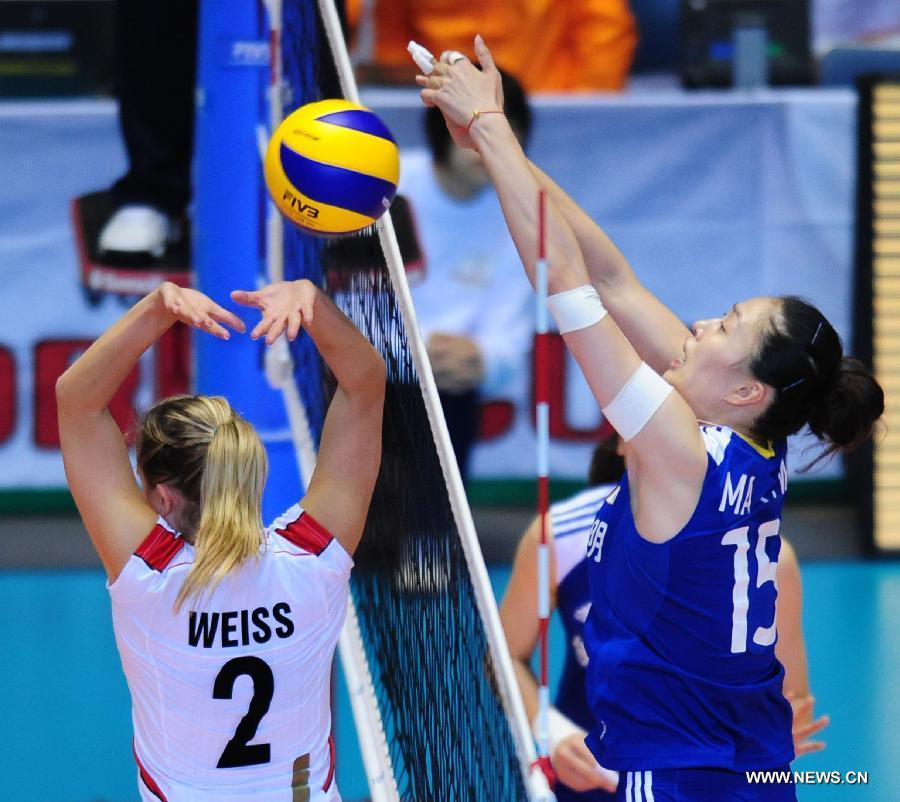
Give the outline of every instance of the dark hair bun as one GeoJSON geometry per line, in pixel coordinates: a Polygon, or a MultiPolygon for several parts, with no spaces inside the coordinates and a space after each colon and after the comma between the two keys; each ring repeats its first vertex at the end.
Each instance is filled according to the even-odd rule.
{"type": "Polygon", "coordinates": [[[871,435],[874,424],[884,412],[884,394],[881,387],[862,362],[852,357],[843,357],[833,377],[824,389],[823,394],[811,404],[808,421],[810,430],[818,437],[831,443],[840,450],[848,451],[857,447],[871,435]]]}

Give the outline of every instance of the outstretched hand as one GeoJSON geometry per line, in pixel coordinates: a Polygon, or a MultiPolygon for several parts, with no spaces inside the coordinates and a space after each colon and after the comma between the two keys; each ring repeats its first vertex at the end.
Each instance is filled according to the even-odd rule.
{"type": "Polygon", "coordinates": [[[826,715],[813,720],[814,697],[808,696],[798,699],[792,695],[788,695],[788,700],[792,706],[793,714],[792,734],[796,758],[804,755],[824,750],[826,746],[824,741],[815,741],[810,738],[825,729],[830,724],[830,718],[826,715]]]}
{"type": "Polygon", "coordinates": [[[311,325],[313,321],[313,309],[318,289],[313,283],[307,280],[277,282],[255,291],[235,290],[230,295],[236,303],[261,310],[262,318],[250,333],[253,340],[265,336],[266,345],[272,345],[282,333],[287,333],[288,340],[293,341],[298,336],[301,326],[311,325]]]}
{"type": "Polygon", "coordinates": [[[454,51],[445,51],[440,60],[435,62],[433,70],[429,76],[418,75],[416,81],[422,88],[421,96],[425,105],[438,107],[444,116],[451,134],[457,145],[471,149],[476,149],[467,130],[476,112],[503,110],[503,94],[501,77],[489,49],[480,35],[475,37],[475,54],[482,69],[478,70],[468,59],[460,58],[454,51]]]}
{"type": "Polygon", "coordinates": [[[246,327],[241,319],[233,313],[228,311],[197,290],[181,287],[171,282],[165,282],[159,286],[159,293],[164,309],[176,319],[190,326],[209,333],[223,340],[230,340],[230,332],[221,324],[225,324],[238,332],[244,332],[246,327]]]}

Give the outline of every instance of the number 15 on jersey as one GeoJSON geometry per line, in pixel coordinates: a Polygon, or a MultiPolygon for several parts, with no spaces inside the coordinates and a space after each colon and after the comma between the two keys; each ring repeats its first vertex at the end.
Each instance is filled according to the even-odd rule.
{"type": "MultiPolygon", "coordinates": [[[[731,644],[731,653],[742,653],[747,651],[750,578],[748,560],[750,526],[744,526],[728,531],[721,540],[722,546],[735,546],[734,561],[734,582],[732,596],[733,606],[731,644]]],[[[755,552],[758,568],[756,583],[756,589],[771,581],[777,590],[777,561],[771,561],[766,551],[767,538],[778,536],[780,520],[776,519],[759,525],[755,552]]],[[[768,646],[776,641],[776,624],[774,618],[770,626],[758,626],[752,636],[753,643],[762,646],[768,646]]]]}

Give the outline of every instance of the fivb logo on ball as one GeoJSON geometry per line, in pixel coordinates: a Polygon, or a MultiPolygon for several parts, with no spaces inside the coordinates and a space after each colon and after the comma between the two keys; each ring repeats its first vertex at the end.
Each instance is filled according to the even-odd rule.
{"type": "Polygon", "coordinates": [[[358,104],[343,100],[326,100],[305,105],[288,116],[277,129],[270,140],[265,161],[265,178],[270,195],[282,214],[309,233],[328,236],[350,233],[371,225],[383,214],[394,198],[399,177],[399,152],[391,133],[380,119],[370,110],[358,104]]]}

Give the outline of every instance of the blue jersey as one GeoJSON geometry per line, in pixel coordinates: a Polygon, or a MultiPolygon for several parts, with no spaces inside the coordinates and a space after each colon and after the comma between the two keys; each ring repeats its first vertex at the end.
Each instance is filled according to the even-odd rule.
{"type": "MultiPolygon", "coordinates": [[[[560,712],[587,732],[593,727],[593,717],[587,703],[585,688],[585,670],[588,660],[583,641],[583,628],[591,605],[585,552],[589,534],[599,507],[614,485],[602,485],[585,489],[567,500],[550,505],[550,520],[553,533],[556,568],[556,608],[565,632],[566,644],[563,669],[554,703],[560,712]]],[[[560,783],[554,789],[558,802],[608,802],[616,796],[599,790],[578,793],[560,783]]]]}
{"type": "Polygon", "coordinates": [[[664,544],[654,544],[639,536],[633,519],[627,472],[620,486],[607,497],[593,525],[587,551],[592,606],[583,636],[589,657],[586,693],[596,722],[586,742],[602,765],[619,771],[695,767],[723,768],[735,771],[781,767],[793,759],[791,708],[782,693],[783,670],[774,655],[776,583],[780,517],[787,480],[785,442],[764,450],[726,427],[700,426],[709,457],[698,507],[682,531],[664,544]]]}

